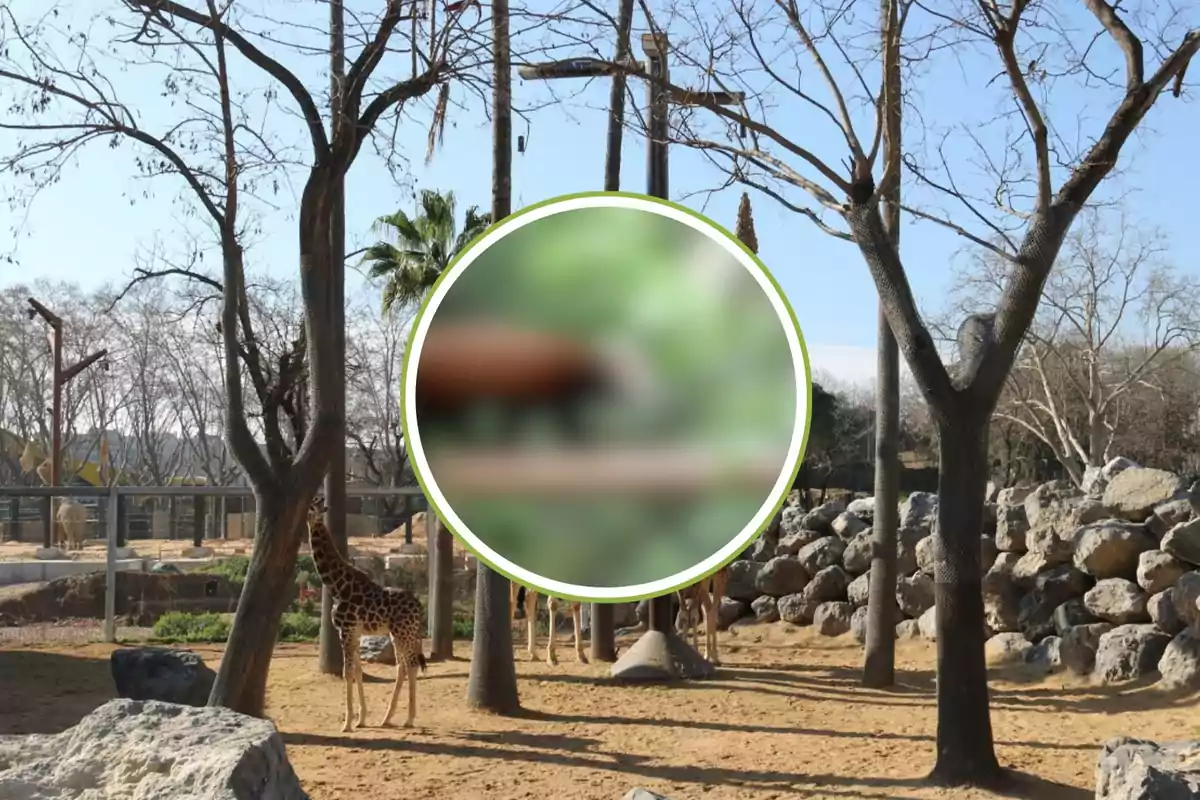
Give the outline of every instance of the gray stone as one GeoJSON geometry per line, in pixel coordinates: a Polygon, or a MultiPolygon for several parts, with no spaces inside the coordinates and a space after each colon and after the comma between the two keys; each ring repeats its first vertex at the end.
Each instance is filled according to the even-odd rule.
{"type": "Polygon", "coordinates": [[[1045,674],[1049,674],[1058,670],[1062,667],[1062,639],[1057,636],[1049,636],[1032,646],[1026,654],[1025,659],[1026,663],[1036,668],[1045,674]]]}
{"type": "Polygon", "coordinates": [[[898,532],[897,555],[897,576],[911,575],[917,571],[916,546],[928,533],[928,531],[912,527],[901,527],[898,532]]]}
{"type": "Polygon", "coordinates": [[[995,562],[999,554],[994,538],[985,535],[981,537],[981,570],[986,573],[995,562]]]}
{"type": "Polygon", "coordinates": [[[869,572],[858,576],[848,584],[847,591],[847,598],[850,603],[856,607],[863,607],[867,605],[869,600],[869,580],[870,576],[869,572]]]}
{"type": "Polygon", "coordinates": [[[1137,679],[1154,673],[1172,637],[1164,633],[1151,624],[1127,624],[1116,627],[1101,636],[1096,653],[1092,679],[1099,683],[1108,684],[1137,679]]]}
{"type": "Polygon", "coordinates": [[[200,655],[190,650],[156,647],[132,647],[115,649],[110,655],[110,669],[118,697],[136,700],[152,700],[194,706],[206,706],[216,675],[214,671],[206,665],[200,655]]]}
{"type": "Polygon", "coordinates": [[[1147,530],[1157,539],[1161,539],[1169,530],[1177,525],[1188,521],[1192,515],[1191,501],[1187,498],[1181,498],[1157,505],[1146,523],[1147,530]]]}
{"type": "Polygon", "coordinates": [[[858,534],[869,530],[870,526],[854,515],[848,512],[843,512],[833,519],[830,525],[831,529],[835,535],[844,540],[850,540],[858,534]]]}
{"type": "Polygon", "coordinates": [[[821,635],[833,637],[840,636],[850,631],[854,608],[848,602],[825,602],[818,605],[814,612],[813,625],[821,635]]]}
{"type": "Polygon", "coordinates": [[[672,800],[667,796],[639,787],[635,787],[628,792],[623,796],[622,800],[672,800]]]}
{"type": "Polygon", "coordinates": [[[801,530],[802,521],[808,515],[803,509],[796,505],[785,505],[781,511],[779,535],[781,538],[801,530]]]}
{"type": "Polygon", "coordinates": [[[743,560],[749,560],[757,562],[764,563],[776,555],[779,545],[777,539],[770,539],[765,536],[761,536],[739,557],[743,560]]]}
{"type": "Polygon", "coordinates": [[[761,594],[756,587],[755,582],[758,574],[762,567],[761,563],[745,560],[736,560],[730,563],[728,571],[728,581],[725,594],[733,599],[751,602],[761,594]]]}
{"type": "Polygon", "coordinates": [[[1054,613],[1057,607],[1056,603],[1039,591],[1035,590],[1020,598],[1018,616],[1018,627],[1022,634],[1031,642],[1037,642],[1056,632],[1054,613]]]}
{"type": "Polygon", "coordinates": [[[1056,633],[1061,637],[1066,630],[1072,627],[1100,622],[1098,618],[1087,609],[1082,597],[1068,599],[1054,610],[1053,619],[1056,633]]]}
{"type": "Polygon", "coordinates": [[[917,618],[918,629],[921,637],[930,641],[937,641],[936,612],[936,607],[931,607],[917,618]]]}
{"type": "Polygon", "coordinates": [[[854,536],[847,544],[842,557],[842,564],[848,574],[857,576],[866,573],[870,568],[872,559],[873,547],[870,530],[854,536]]]}
{"type": "Polygon", "coordinates": [[[810,574],[796,557],[788,556],[774,557],[762,566],[755,578],[754,584],[759,593],[776,597],[802,592],[810,580],[810,574]]]}
{"type": "Polygon", "coordinates": [[[1089,675],[1093,672],[1095,660],[1101,637],[1113,629],[1110,624],[1102,622],[1075,626],[1064,630],[1061,635],[1060,656],[1063,666],[1072,673],[1080,676],[1089,675]]]}
{"type": "Polygon", "coordinates": [[[1097,578],[1134,578],[1137,573],[1140,555],[1154,547],[1154,542],[1142,526],[1114,520],[1108,520],[1082,527],[1074,536],[1074,563],[1080,570],[1097,578]]]}
{"type": "Polygon", "coordinates": [[[1099,581],[1083,596],[1086,609],[1099,618],[1119,626],[1148,622],[1150,618],[1147,609],[1148,596],[1133,582],[1120,578],[1110,578],[1099,581]]]}
{"type": "Polygon", "coordinates": [[[1141,467],[1127,467],[1113,476],[1104,491],[1103,504],[1112,516],[1133,522],[1144,522],[1150,517],[1156,507],[1162,504],[1185,496],[1187,488],[1182,478],[1168,471],[1141,467]]]}
{"type": "Polygon", "coordinates": [[[847,506],[847,512],[854,515],[863,521],[869,524],[873,522],[875,510],[875,498],[871,496],[856,499],[847,506]]]}
{"type": "Polygon", "coordinates": [[[1186,630],[1176,635],[1167,646],[1158,664],[1158,670],[1161,676],[1159,685],[1169,689],[1184,689],[1191,690],[1200,689],[1200,633],[1190,630],[1186,630]]]}
{"type": "Polygon", "coordinates": [[[851,632],[854,639],[860,645],[865,644],[867,635],[868,619],[868,609],[865,607],[860,607],[855,609],[851,619],[851,632]]]}
{"type": "Polygon", "coordinates": [[[1024,663],[1028,652],[1032,647],[1031,643],[1020,633],[1006,632],[997,634],[988,639],[985,645],[985,654],[989,662],[996,665],[1024,663]]]}
{"type": "Polygon", "coordinates": [[[1059,564],[1070,563],[1074,552],[1071,542],[1061,538],[1053,528],[1038,528],[1030,531],[1026,536],[1027,552],[1040,555],[1047,564],[1059,564]]]}
{"type": "Polygon", "coordinates": [[[1160,544],[1161,549],[1180,560],[1192,565],[1200,566],[1200,518],[1173,526],[1163,537],[1160,544]]]}
{"type": "Polygon", "coordinates": [[[1092,584],[1088,576],[1072,566],[1067,564],[1062,564],[1051,568],[1035,576],[1034,583],[1034,589],[1039,592],[1054,606],[1058,606],[1070,599],[1083,597],[1092,584]]]}
{"type": "Polygon", "coordinates": [[[1011,575],[1013,580],[1018,587],[1024,589],[1031,589],[1035,584],[1037,575],[1057,565],[1038,552],[1027,552],[1018,559],[1012,568],[1011,575]]]}
{"type": "Polygon", "coordinates": [[[935,553],[936,541],[936,537],[930,535],[920,540],[917,545],[916,550],[916,555],[918,571],[930,577],[934,576],[936,556],[935,553]]]}
{"type": "Polygon", "coordinates": [[[997,506],[996,517],[996,547],[1007,553],[1025,553],[1025,536],[1029,531],[1029,521],[1025,516],[1025,506],[997,506]]]}
{"type": "Polygon", "coordinates": [[[910,577],[902,577],[897,580],[896,601],[902,612],[909,617],[918,618],[927,610],[932,607],[935,601],[935,585],[933,579],[922,573],[918,573],[910,577]]]}
{"type": "Polygon", "coordinates": [[[1136,574],[1137,582],[1142,589],[1150,594],[1155,594],[1173,586],[1187,570],[1186,566],[1172,555],[1161,550],[1146,550],[1140,554],[1136,574]]]}
{"type": "Polygon", "coordinates": [[[750,604],[727,596],[722,598],[718,611],[717,630],[726,630],[736,622],[750,613],[750,604]]]}
{"type": "Polygon", "coordinates": [[[1174,599],[1175,587],[1169,587],[1164,590],[1150,596],[1147,603],[1147,610],[1152,622],[1161,630],[1169,634],[1174,635],[1182,631],[1186,626],[1176,610],[1174,599]]]}
{"type": "Polygon", "coordinates": [[[389,636],[360,636],[360,656],[364,662],[391,665],[396,664],[393,644],[389,636]]]}
{"type": "Polygon", "coordinates": [[[1036,488],[1030,485],[1019,485],[1021,486],[1007,487],[999,490],[996,497],[996,502],[999,507],[1012,506],[1022,506],[1026,497],[1036,488]]]}
{"type": "Polygon", "coordinates": [[[901,640],[913,640],[920,638],[921,634],[918,620],[908,619],[899,622],[896,626],[896,639],[901,640]]]}
{"type": "Polygon", "coordinates": [[[822,504],[803,517],[801,527],[808,529],[819,531],[826,536],[832,532],[831,526],[834,519],[846,510],[844,502],[837,500],[822,504]]]}
{"type": "Polygon", "coordinates": [[[986,624],[996,633],[1017,631],[1020,600],[1020,595],[1010,575],[996,571],[990,571],[983,577],[983,599],[986,624]]]}
{"type": "Polygon", "coordinates": [[[1101,467],[1093,466],[1087,466],[1084,471],[1080,487],[1084,493],[1090,496],[1101,496],[1107,484],[1107,479],[1103,476],[1101,467]]]}
{"type": "Polygon", "coordinates": [[[815,575],[821,570],[828,567],[841,564],[842,556],[845,549],[845,542],[834,536],[825,536],[803,547],[798,554],[799,561],[810,575],[815,575]]]}
{"type": "Polygon", "coordinates": [[[780,617],[778,606],[775,598],[767,595],[761,596],[751,603],[751,607],[757,622],[764,623],[770,623],[778,621],[780,617]]]}
{"type": "Polygon", "coordinates": [[[844,600],[850,579],[843,569],[837,565],[824,568],[813,576],[812,580],[802,593],[804,597],[817,603],[844,600]]]}
{"type": "Polygon", "coordinates": [[[1025,497],[1023,505],[1025,510],[1026,519],[1030,529],[1041,527],[1049,527],[1049,523],[1061,513],[1057,509],[1052,509],[1064,500],[1078,495],[1078,491],[1070,481],[1064,479],[1044,483],[1036,487],[1025,497]]]}
{"type": "Polygon", "coordinates": [[[802,529],[782,535],[775,547],[774,556],[797,555],[802,548],[822,538],[823,534],[817,531],[802,529]]]}
{"type": "Polygon", "coordinates": [[[913,527],[930,529],[936,516],[938,505],[937,495],[929,492],[913,492],[901,505],[899,511],[900,518],[898,523],[903,527],[913,527]]]}
{"type": "Polygon", "coordinates": [[[1126,737],[1109,740],[1104,744],[1095,770],[1096,800],[1187,800],[1200,797],[1200,742],[1179,742],[1159,743],[1126,737]]]}
{"type": "Polygon", "coordinates": [[[146,700],[116,699],[103,704],[63,733],[0,737],[0,796],[12,798],[87,798],[91,800],[173,800],[177,798],[203,798],[207,800],[246,800],[253,797],[275,800],[308,800],[287,757],[283,740],[271,721],[239,714],[223,707],[197,707],[146,700]]]}
{"type": "Polygon", "coordinates": [[[1196,604],[1200,603],[1200,571],[1191,571],[1181,576],[1174,586],[1173,598],[1178,617],[1188,626],[1200,629],[1200,607],[1196,604]]]}
{"type": "Polygon", "coordinates": [[[799,594],[793,594],[777,599],[777,608],[780,618],[785,622],[796,625],[808,625],[812,623],[815,611],[821,601],[816,601],[799,594]]]}

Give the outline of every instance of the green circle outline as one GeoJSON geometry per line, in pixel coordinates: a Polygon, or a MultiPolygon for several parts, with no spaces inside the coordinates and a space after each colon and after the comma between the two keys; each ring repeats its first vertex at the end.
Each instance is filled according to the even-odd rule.
{"type": "Polygon", "coordinates": [[[517,579],[485,558],[457,532],[431,497],[431,493],[413,458],[408,459],[414,475],[425,497],[427,509],[433,511],[439,521],[479,563],[502,575],[511,582],[559,599],[573,602],[609,604],[630,603],[674,593],[708,579],[734,561],[768,529],[786,502],[804,461],[812,425],[812,378],[811,365],[804,337],[793,307],[776,279],[760,258],[731,231],[700,213],[675,202],[645,194],[623,191],[586,191],[560,195],[528,205],[491,224],[457,253],[428,290],[412,320],[406,342],[400,377],[400,423],[407,449],[410,441],[407,416],[404,412],[404,392],[416,334],[431,299],[444,279],[453,272],[463,257],[481,242],[495,229],[514,219],[541,208],[570,200],[594,197],[621,197],[657,203],[688,215],[714,229],[736,244],[766,278],[782,302],[797,337],[805,369],[806,416],[805,427],[796,463],[786,488],[761,527],[747,539],[745,546],[699,578],[687,581],[657,594],[598,600],[550,592],[517,579]]]}

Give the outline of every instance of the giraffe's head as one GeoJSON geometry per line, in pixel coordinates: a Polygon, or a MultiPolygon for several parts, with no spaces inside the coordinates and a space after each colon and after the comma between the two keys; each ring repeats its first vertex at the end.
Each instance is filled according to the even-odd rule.
{"type": "Polygon", "coordinates": [[[319,526],[323,526],[326,507],[323,498],[319,496],[312,501],[309,509],[307,519],[308,525],[310,532],[316,530],[319,526]]]}

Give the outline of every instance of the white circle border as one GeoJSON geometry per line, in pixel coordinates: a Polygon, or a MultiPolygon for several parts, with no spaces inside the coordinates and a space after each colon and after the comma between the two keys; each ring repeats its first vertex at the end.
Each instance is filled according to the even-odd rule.
{"type": "Polygon", "coordinates": [[[477,239],[450,268],[424,302],[406,357],[410,367],[404,374],[402,409],[408,452],[431,500],[434,512],[448,518],[443,521],[478,554],[521,583],[554,596],[589,602],[621,601],[632,597],[654,597],[697,581],[737,553],[743,551],[773,513],[781,495],[786,498],[795,471],[802,459],[809,415],[807,386],[810,376],[798,325],[781,293],[762,264],[749,256],[731,237],[700,216],[663,203],[632,195],[611,193],[571,197],[559,201],[551,200],[529,211],[509,217],[477,239]],[[687,225],[721,246],[753,276],[768,297],[785,332],[793,360],[796,382],[796,407],[794,429],[783,468],[766,501],[748,524],[724,546],[702,561],[671,576],[635,585],[610,587],[575,585],[538,575],[503,557],[477,537],[457,514],[440,489],[423,451],[415,410],[415,393],[417,369],[425,338],[439,306],[458,277],[493,244],[519,228],[557,214],[589,208],[623,208],[653,213],[687,225]]]}

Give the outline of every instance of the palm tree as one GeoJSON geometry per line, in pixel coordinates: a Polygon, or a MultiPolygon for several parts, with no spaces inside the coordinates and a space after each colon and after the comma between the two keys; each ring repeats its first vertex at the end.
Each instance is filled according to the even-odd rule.
{"type": "Polygon", "coordinates": [[[386,280],[382,301],[384,313],[388,313],[394,308],[410,308],[420,303],[441,274],[466,246],[489,227],[492,215],[480,212],[477,206],[469,207],[464,215],[462,231],[457,230],[455,218],[456,204],[453,192],[440,193],[434,190],[422,190],[419,197],[419,210],[413,218],[401,210],[379,218],[372,226],[373,233],[396,241],[381,240],[365,250],[361,263],[369,264],[368,275],[374,279],[382,278],[386,280]]]}

